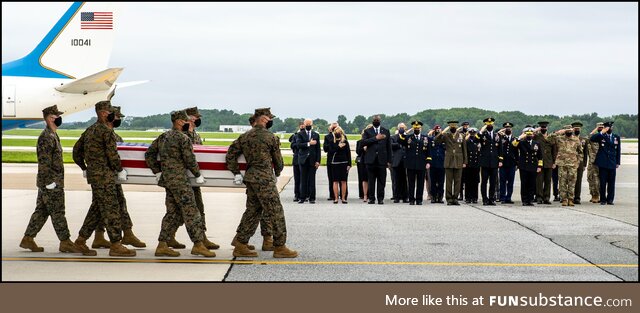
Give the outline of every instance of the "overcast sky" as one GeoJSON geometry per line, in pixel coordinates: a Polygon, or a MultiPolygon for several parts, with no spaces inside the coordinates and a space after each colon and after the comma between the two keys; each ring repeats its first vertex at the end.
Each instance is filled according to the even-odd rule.
{"type": "MultiPolygon", "coordinates": [[[[307,117],[334,120],[342,113],[350,120],[357,115],[413,113],[431,108],[476,107],[499,111],[519,110],[526,113],[566,115],[596,112],[604,116],[623,113],[638,114],[638,3],[503,3],[499,4],[455,3],[120,3],[121,15],[116,21],[117,32],[110,67],[125,67],[119,82],[150,79],[150,83],[120,90],[113,99],[127,116],[144,116],[197,105],[201,109],[230,109],[240,113],[253,112],[253,108],[269,106],[278,117],[307,117]]],[[[25,56],[34,48],[69,7],[70,3],[2,3],[2,63],[25,56]]],[[[66,117],[68,121],[86,120],[95,114],[92,109],[66,117]]]]}

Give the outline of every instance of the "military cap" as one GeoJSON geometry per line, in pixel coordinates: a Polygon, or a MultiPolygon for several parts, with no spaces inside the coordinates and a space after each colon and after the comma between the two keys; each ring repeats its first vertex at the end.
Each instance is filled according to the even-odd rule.
{"type": "Polygon", "coordinates": [[[118,117],[123,118],[121,117],[125,117],[125,115],[121,113],[121,107],[119,106],[112,106],[112,110],[111,111],[115,113],[118,117]]]}
{"type": "Polygon", "coordinates": [[[449,124],[456,124],[459,122],[456,120],[450,120],[446,123],[449,124]]]}
{"type": "Polygon", "coordinates": [[[491,117],[487,118],[482,121],[487,125],[490,125],[494,123],[495,121],[495,119],[491,117]]]}
{"type": "Polygon", "coordinates": [[[57,107],[57,105],[53,105],[42,110],[43,114],[43,116],[54,115],[62,115],[64,112],[59,111],[57,107]]]}
{"type": "Polygon", "coordinates": [[[596,127],[603,127],[604,125],[604,123],[600,122],[599,121],[596,125],[596,127]]]}
{"type": "Polygon", "coordinates": [[[192,116],[196,116],[194,117],[198,118],[202,116],[199,112],[198,108],[196,107],[193,107],[185,109],[187,115],[192,116]]]}
{"type": "Polygon", "coordinates": [[[564,130],[571,130],[572,132],[573,128],[572,125],[566,125],[562,128],[564,128],[564,130]]]}
{"type": "Polygon", "coordinates": [[[615,123],[611,121],[609,122],[604,122],[603,125],[605,127],[610,127],[615,123]]]}
{"type": "Polygon", "coordinates": [[[549,123],[550,122],[544,121],[539,122],[537,123],[541,126],[539,127],[544,127],[546,128],[549,123]]]}
{"type": "Polygon", "coordinates": [[[504,124],[503,122],[503,127],[513,127],[513,124],[509,122],[505,122],[504,124]]]}
{"type": "Polygon", "coordinates": [[[100,101],[95,104],[95,110],[96,112],[105,111],[110,111],[111,109],[111,102],[109,101],[100,101]]]}
{"type": "Polygon", "coordinates": [[[266,115],[270,117],[271,118],[275,118],[275,115],[271,114],[270,109],[271,108],[258,108],[260,109],[255,109],[255,111],[254,116],[257,117],[264,115],[266,115]]]}
{"type": "Polygon", "coordinates": [[[189,121],[189,119],[185,111],[183,110],[180,110],[176,111],[172,111],[171,114],[171,121],[174,122],[179,119],[181,119],[185,121],[189,121]]]}
{"type": "Polygon", "coordinates": [[[477,128],[473,127],[472,127],[468,129],[469,132],[476,133],[478,132],[477,128]]]}
{"type": "Polygon", "coordinates": [[[461,124],[462,126],[469,125],[469,122],[466,121],[461,124]]]}
{"type": "Polygon", "coordinates": [[[417,121],[412,121],[411,124],[413,128],[415,128],[423,126],[423,122],[419,121],[415,120],[417,121]]]}
{"type": "Polygon", "coordinates": [[[525,127],[523,130],[524,133],[527,134],[533,134],[534,130],[532,127],[525,127]]]}
{"type": "Polygon", "coordinates": [[[571,124],[572,127],[576,128],[580,128],[584,125],[580,122],[575,122],[571,124]]]}
{"type": "Polygon", "coordinates": [[[433,130],[437,130],[441,129],[440,125],[436,124],[433,129],[433,130]]]}

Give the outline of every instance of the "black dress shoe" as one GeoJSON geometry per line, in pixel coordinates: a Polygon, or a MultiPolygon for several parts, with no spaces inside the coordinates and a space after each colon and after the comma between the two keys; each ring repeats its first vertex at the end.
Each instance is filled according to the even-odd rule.
{"type": "Polygon", "coordinates": [[[306,201],[304,199],[300,199],[298,202],[298,203],[302,204],[306,201]]]}
{"type": "Polygon", "coordinates": [[[409,203],[410,202],[409,199],[403,199],[403,203],[409,203]]]}
{"type": "Polygon", "coordinates": [[[294,198],[293,200],[294,202],[298,202],[300,200],[298,198],[294,198]]]}
{"type": "Polygon", "coordinates": [[[543,201],[543,204],[551,205],[552,203],[551,202],[547,200],[548,201],[543,201]]]}
{"type": "Polygon", "coordinates": [[[600,202],[600,205],[606,205],[606,202],[600,202]]]}
{"type": "Polygon", "coordinates": [[[502,203],[510,204],[514,204],[514,202],[510,200],[507,200],[502,203]]]}
{"type": "Polygon", "coordinates": [[[375,200],[370,200],[369,199],[368,204],[375,204],[375,200]]]}
{"type": "Polygon", "coordinates": [[[574,204],[581,204],[581,203],[580,199],[577,198],[573,200],[574,204]]]}
{"type": "Polygon", "coordinates": [[[417,202],[416,205],[423,205],[423,202],[421,201],[419,202],[417,202]]]}
{"type": "Polygon", "coordinates": [[[453,203],[451,202],[447,202],[448,207],[449,205],[453,205],[453,203]]]}
{"type": "Polygon", "coordinates": [[[472,202],[473,204],[477,204],[479,202],[476,200],[472,200],[472,202]]]}
{"type": "Polygon", "coordinates": [[[492,206],[496,206],[496,203],[493,201],[491,201],[487,203],[487,205],[492,206]]]}
{"type": "Polygon", "coordinates": [[[311,204],[315,204],[315,200],[309,200],[310,205],[311,204]]]}
{"type": "Polygon", "coordinates": [[[454,200],[453,203],[453,205],[455,205],[459,206],[461,204],[456,200],[454,200]]]}
{"type": "Polygon", "coordinates": [[[381,205],[385,203],[384,202],[383,200],[379,200],[378,203],[379,204],[381,205]]]}
{"type": "Polygon", "coordinates": [[[614,205],[614,203],[612,202],[607,202],[607,205],[614,205]]]}
{"type": "Polygon", "coordinates": [[[560,196],[554,196],[554,197],[553,201],[555,202],[559,202],[562,200],[558,197],[560,196]]]}
{"type": "Polygon", "coordinates": [[[332,201],[335,199],[331,198],[327,198],[328,201],[332,201]]]}
{"type": "Polygon", "coordinates": [[[409,204],[410,205],[415,205],[415,202],[414,201],[410,201],[409,204]]]}
{"type": "Polygon", "coordinates": [[[431,203],[436,203],[437,202],[436,199],[432,198],[431,201],[431,203]]]}
{"type": "Polygon", "coordinates": [[[393,203],[398,203],[401,201],[399,200],[395,199],[397,200],[393,200],[393,203]]]}

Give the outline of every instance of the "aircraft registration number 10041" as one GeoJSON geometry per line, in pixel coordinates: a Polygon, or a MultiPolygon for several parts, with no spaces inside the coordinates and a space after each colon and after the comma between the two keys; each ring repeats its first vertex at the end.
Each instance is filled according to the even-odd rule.
{"type": "Polygon", "coordinates": [[[71,39],[71,46],[91,46],[91,39],[71,39]]]}

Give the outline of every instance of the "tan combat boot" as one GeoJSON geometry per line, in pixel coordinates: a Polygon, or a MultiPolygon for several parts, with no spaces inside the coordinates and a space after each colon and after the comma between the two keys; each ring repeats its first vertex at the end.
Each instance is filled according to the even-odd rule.
{"type": "Polygon", "coordinates": [[[87,245],[86,244],[86,238],[80,236],[76,239],[75,243],[77,247],[78,246],[81,249],[82,255],[87,256],[96,256],[98,251],[89,249],[87,245]]]}
{"type": "Polygon", "coordinates": [[[275,246],[275,247],[273,255],[274,258],[294,258],[298,256],[298,252],[290,249],[284,245],[282,246],[275,246]]]}
{"type": "Polygon", "coordinates": [[[236,257],[257,257],[258,253],[252,250],[250,250],[248,246],[238,241],[233,251],[233,256],[236,257]]]}
{"type": "Polygon", "coordinates": [[[186,245],[183,244],[178,242],[175,238],[175,233],[167,243],[169,247],[176,249],[182,249],[186,248],[186,245]]]}
{"type": "Polygon", "coordinates": [[[571,199],[568,199],[568,206],[575,206],[574,203],[575,202],[571,199]]]}
{"type": "MultiPolygon", "coordinates": [[[[233,239],[231,243],[231,245],[235,247],[239,244],[241,244],[237,239],[237,234],[233,239]]],[[[248,244],[246,245],[249,250],[255,250],[255,246],[248,244]]]]}
{"type": "Polygon", "coordinates": [[[137,251],[124,247],[121,242],[122,241],[112,242],[111,247],[109,252],[109,256],[124,257],[131,257],[136,256],[136,252],[137,251]]]}
{"type": "Polygon", "coordinates": [[[208,240],[208,239],[205,234],[203,241],[202,241],[205,247],[210,250],[215,250],[220,248],[221,247],[217,244],[208,240]]]}
{"type": "Polygon", "coordinates": [[[43,252],[45,248],[37,246],[35,242],[33,237],[24,236],[19,245],[22,248],[28,249],[32,251],[33,252],[43,252]]]}
{"type": "Polygon", "coordinates": [[[272,236],[264,236],[263,239],[262,251],[273,251],[274,249],[272,236]]]}
{"type": "Polygon", "coordinates": [[[142,248],[147,247],[145,243],[140,241],[134,234],[131,229],[127,229],[123,231],[124,233],[122,240],[122,244],[125,245],[131,245],[137,248],[142,248]]]}
{"type": "Polygon", "coordinates": [[[205,246],[201,241],[198,242],[194,243],[194,245],[191,251],[192,256],[193,255],[201,255],[205,257],[214,257],[217,255],[213,252],[208,250],[205,246]]]}
{"type": "Polygon", "coordinates": [[[561,205],[563,206],[567,206],[568,204],[568,199],[563,199],[561,205]]]}
{"type": "Polygon", "coordinates": [[[180,256],[180,253],[168,247],[167,242],[159,242],[155,252],[155,256],[159,257],[161,256],[176,257],[180,256]]]}
{"type": "Polygon", "coordinates": [[[59,247],[59,251],[65,253],[81,253],[83,252],[81,248],[76,245],[75,243],[68,239],[67,240],[61,241],[59,247]]]}
{"type": "Polygon", "coordinates": [[[111,244],[108,240],[105,239],[104,235],[104,231],[96,231],[95,233],[94,240],[91,247],[95,249],[104,248],[110,248],[111,244]]]}
{"type": "Polygon", "coordinates": [[[599,196],[593,196],[592,198],[592,202],[595,203],[599,203],[600,201],[599,196]]]}

